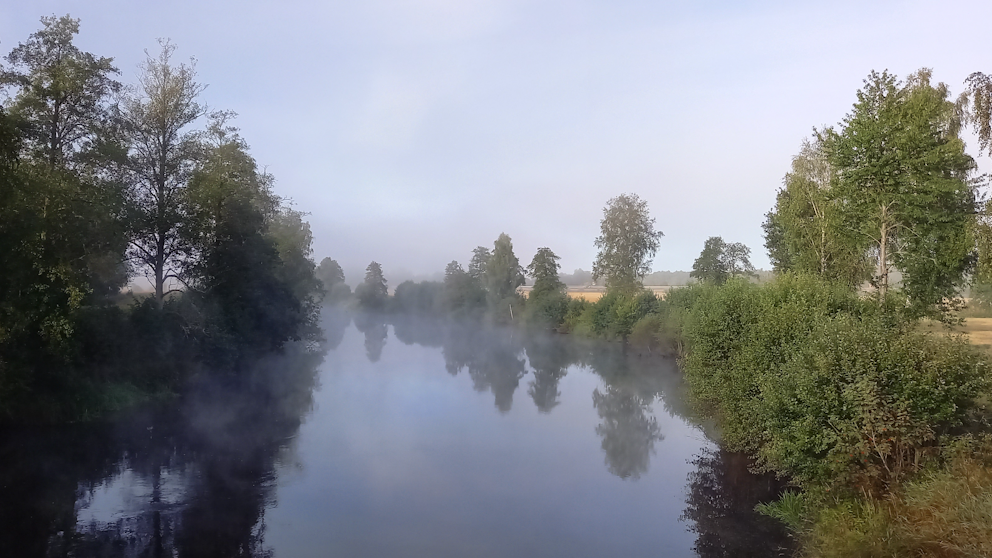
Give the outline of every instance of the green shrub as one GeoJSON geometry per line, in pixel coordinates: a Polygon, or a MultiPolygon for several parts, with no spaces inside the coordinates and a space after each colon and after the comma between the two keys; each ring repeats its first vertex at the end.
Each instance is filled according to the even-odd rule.
{"type": "Polygon", "coordinates": [[[836,485],[884,491],[888,484],[915,470],[940,436],[961,423],[976,397],[987,389],[985,360],[963,340],[919,333],[898,320],[898,313],[879,309],[875,302],[858,299],[852,292],[811,277],[786,274],[763,286],[733,280],[721,287],[702,286],[674,293],[670,305],[692,305],[682,316],[683,332],[690,349],[682,364],[691,391],[702,410],[718,417],[729,448],[752,452],[762,468],[777,471],[802,484],[836,485]]]}
{"type": "Polygon", "coordinates": [[[662,345],[661,334],[663,327],[663,317],[658,314],[650,314],[639,319],[634,325],[628,340],[629,344],[633,347],[651,352],[654,352],[661,349],[662,345]]]}
{"type": "Polygon", "coordinates": [[[578,298],[569,298],[562,324],[559,331],[565,332],[591,335],[591,313],[593,305],[589,301],[578,298]]]}
{"type": "Polygon", "coordinates": [[[636,323],[648,314],[659,312],[659,303],[655,295],[647,290],[634,296],[619,292],[610,292],[591,305],[589,323],[593,334],[611,339],[618,338],[626,340],[632,332],[636,323]]]}
{"type": "Polygon", "coordinates": [[[682,332],[687,344],[687,354],[682,363],[687,382],[700,410],[716,415],[721,420],[726,441],[736,450],[757,450],[764,427],[755,402],[759,395],[760,377],[774,373],[806,343],[811,332],[828,317],[842,311],[858,310],[859,303],[855,296],[848,291],[807,276],[787,274],[764,286],[759,286],[743,280],[732,280],[723,286],[703,285],[673,292],[670,305],[692,303],[682,316],[682,332]]]}
{"type": "Polygon", "coordinates": [[[988,366],[982,356],[963,339],[889,327],[874,317],[859,318],[843,315],[829,319],[816,329],[797,353],[774,372],[759,378],[759,395],[755,403],[762,425],[763,443],[758,454],[761,461],[775,470],[787,472],[801,482],[828,483],[879,491],[916,470],[941,436],[962,423],[977,396],[988,388],[988,366]]]}
{"type": "Polygon", "coordinates": [[[527,298],[525,311],[526,321],[543,328],[557,328],[565,322],[570,306],[570,300],[568,296],[559,292],[552,292],[537,296],[531,296],[527,298]]]}

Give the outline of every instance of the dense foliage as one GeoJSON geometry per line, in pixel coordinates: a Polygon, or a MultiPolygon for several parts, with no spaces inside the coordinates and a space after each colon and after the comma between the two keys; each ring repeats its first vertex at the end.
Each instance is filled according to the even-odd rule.
{"type": "Polygon", "coordinates": [[[750,260],[750,249],[742,243],[727,243],[720,237],[711,237],[706,240],[701,254],[694,262],[690,276],[698,281],[722,284],[729,278],[741,276],[755,276],[755,269],[750,260]]]}
{"type": "Polygon", "coordinates": [[[595,241],[595,245],[599,251],[593,266],[593,280],[604,278],[607,289],[631,293],[639,289],[641,280],[651,269],[651,261],[659,246],[663,232],[655,230],[655,219],[650,216],[646,201],[642,200],[635,194],[624,194],[608,200],[600,226],[600,234],[595,241]]]}
{"type": "Polygon", "coordinates": [[[83,52],[72,43],[80,22],[68,17],[42,17],[43,28],[10,52],[0,83],[8,95],[0,112],[0,313],[0,419],[77,420],[154,394],[176,391],[202,364],[219,373],[242,371],[250,360],[293,339],[315,338],[320,285],[314,276],[309,227],[300,213],[284,207],[272,189],[272,177],[260,171],[226,113],[214,113],[207,128],[194,127],[205,113],[192,65],[172,65],[173,44],[164,42],[160,56],[147,58],[136,87],[125,88],[111,78],[118,72],[110,59],[83,52]],[[155,291],[150,297],[122,295],[121,289],[139,273],[149,278],[155,291]]]}
{"type": "Polygon", "coordinates": [[[683,369],[698,403],[721,418],[725,440],[734,448],[753,452],[762,466],[784,473],[799,483],[853,485],[876,491],[914,471],[941,436],[962,424],[976,400],[988,387],[987,364],[980,354],[963,340],[919,333],[909,324],[842,289],[808,276],[786,275],[763,287],[735,281],[722,288],[693,287],[700,290],[684,318],[683,334],[689,343],[683,369]]]}

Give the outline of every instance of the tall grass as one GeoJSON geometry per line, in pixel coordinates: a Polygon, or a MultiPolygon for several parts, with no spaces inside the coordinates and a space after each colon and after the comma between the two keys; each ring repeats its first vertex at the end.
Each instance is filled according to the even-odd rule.
{"type": "Polygon", "coordinates": [[[804,555],[813,558],[880,558],[895,557],[946,558],[992,557],[992,471],[987,464],[972,458],[956,458],[948,467],[924,475],[883,500],[861,499],[838,502],[820,511],[812,527],[804,538],[804,555]]]}

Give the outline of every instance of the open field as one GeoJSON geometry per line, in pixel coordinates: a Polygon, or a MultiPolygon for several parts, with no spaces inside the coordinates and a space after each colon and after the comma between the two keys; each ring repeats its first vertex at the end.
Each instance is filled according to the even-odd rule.
{"type": "MultiPolygon", "coordinates": [[[[595,302],[604,296],[606,291],[605,287],[597,286],[587,286],[581,287],[569,286],[565,294],[574,299],[582,299],[591,302],[595,302]]],[[[672,286],[644,286],[645,289],[653,291],[659,298],[663,299],[672,286]]],[[[517,292],[526,297],[532,288],[531,286],[522,286],[517,289],[517,292]]]]}
{"type": "Polygon", "coordinates": [[[940,323],[935,321],[925,321],[920,325],[926,330],[937,333],[946,333],[963,334],[971,343],[987,352],[992,353],[992,318],[978,317],[965,318],[963,325],[954,327],[950,330],[940,323]]]}
{"type": "Polygon", "coordinates": [[[967,318],[961,330],[969,339],[973,344],[982,346],[988,350],[992,350],[992,318],[967,318]]]}

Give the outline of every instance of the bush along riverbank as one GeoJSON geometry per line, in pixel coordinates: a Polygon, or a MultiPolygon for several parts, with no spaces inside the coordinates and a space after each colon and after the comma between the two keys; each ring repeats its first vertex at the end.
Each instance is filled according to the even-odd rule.
{"type": "Polygon", "coordinates": [[[664,324],[676,323],[683,370],[697,412],[716,419],[726,448],[751,454],[758,470],[775,472],[796,486],[776,502],[761,507],[762,512],[785,521],[796,534],[804,556],[992,556],[992,437],[986,406],[991,384],[988,358],[960,336],[923,332],[916,321],[905,316],[906,303],[893,296],[881,303],[810,276],[785,274],[765,285],[733,280],[722,286],[703,284],[673,291],[654,316],[642,318],[633,329],[652,320],[659,325],[653,337],[660,338],[664,324]]]}

